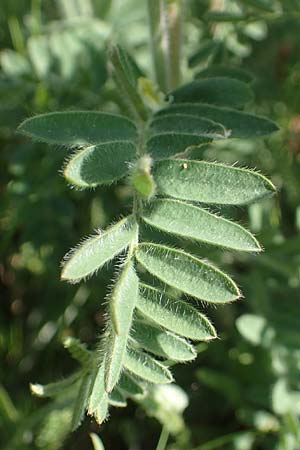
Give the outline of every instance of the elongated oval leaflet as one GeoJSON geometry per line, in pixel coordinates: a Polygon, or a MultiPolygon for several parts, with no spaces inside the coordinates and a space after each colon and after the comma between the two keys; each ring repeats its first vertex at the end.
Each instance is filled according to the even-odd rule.
{"type": "Polygon", "coordinates": [[[214,328],[207,318],[193,307],[185,302],[171,297],[160,291],[144,284],[140,284],[140,290],[137,304],[137,308],[145,317],[149,318],[160,325],[182,336],[199,341],[205,341],[213,339],[217,336],[214,328]]]}
{"type": "Polygon", "coordinates": [[[128,261],[124,266],[120,274],[120,276],[112,292],[109,303],[110,315],[114,332],[119,335],[128,335],[131,327],[133,312],[137,301],[138,291],[138,278],[134,270],[132,261],[128,261]]]}
{"type": "Polygon", "coordinates": [[[161,230],[184,237],[219,246],[235,250],[253,252],[261,251],[261,247],[253,235],[241,226],[223,218],[213,214],[203,209],[181,201],[169,199],[156,199],[143,210],[142,219],[148,224],[161,230]]]}
{"type": "Polygon", "coordinates": [[[87,349],[86,345],[82,343],[77,339],[71,336],[67,336],[67,337],[63,339],[63,344],[65,349],[66,348],[72,357],[76,360],[84,367],[88,367],[91,362],[92,356],[92,352],[87,349]]]}
{"type": "Polygon", "coordinates": [[[30,389],[33,394],[39,397],[52,397],[54,398],[61,395],[68,389],[72,387],[81,376],[83,374],[79,371],[62,380],[45,385],[37,384],[30,384],[30,389]]]}
{"type": "Polygon", "coordinates": [[[241,2],[245,4],[256,8],[261,9],[267,12],[274,12],[273,6],[274,2],[266,0],[241,0],[241,2]]]}
{"type": "Polygon", "coordinates": [[[103,398],[107,398],[107,394],[105,388],[105,369],[103,361],[100,366],[94,369],[94,374],[92,384],[92,388],[89,400],[88,407],[88,414],[92,416],[102,402],[103,398]]]}
{"type": "Polygon", "coordinates": [[[238,80],[222,77],[216,77],[214,78],[200,79],[182,86],[169,94],[169,96],[174,103],[185,103],[189,102],[194,103],[205,103],[223,106],[239,107],[244,105],[253,99],[253,95],[252,91],[247,84],[238,80]]]}
{"type": "Polygon", "coordinates": [[[141,347],[155,355],[161,356],[176,361],[186,361],[194,359],[197,355],[195,350],[191,344],[184,339],[175,334],[144,322],[136,320],[133,325],[133,331],[131,335],[132,339],[140,345],[141,347]]]}
{"type": "Polygon", "coordinates": [[[208,143],[213,140],[207,136],[198,136],[190,134],[184,133],[175,133],[162,133],[151,137],[147,142],[147,153],[150,154],[153,159],[164,159],[186,151],[189,147],[193,147],[208,143]]]}
{"type": "Polygon", "coordinates": [[[126,356],[126,348],[128,339],[127,335],[116,335],[112,329],[111,331],[108,343],[108,348],[105,357],[105,388],[108,393],[112,392],[112,391],[118,382],[123,368],[124,360],[126,356]]]}
{"type": "Polygon", "coordinates": [[[142,243],[137,248],[135,254],[138,262],[148,270],[153,275],[167,284],[187,294],[202,300],[213,303],[222,303],[232,301],[236,299],[240,296],[240,292],[234,282],[225,274],[213,266],[199,259],[180,250],[176,250],[165,246],[149,243],[142,243]]]}
{"type": "Polygon", "coordinates": [[[137,65],[136,61],[132,57],[121,45],[115,45],[110,48],[111,55],[114,54],[115,58],[117,58],[120,65],[122,66],[123,72],[125,74],[132,86],[136,87],[138,78],[146,76],[137,65]]]}
{"type": "Polygon", "coordinates": [[[180,133],[189,134],[197,136],[206,136],[213,139],[218,138],[222,138],[226,137],[226,130],[221,124],[214,122],[209,119],[204,118],[197,116],[193,116],[186,114],[165,114],[167,115],[158,116],[154,118],[150,124],[150,130],[153,130],[154,134],[159,133],[166,133],[173,132],[180,133]]]}
{"type": "Polygon", "coordinates": [[[129,163],[135,159],[136,153],[136,147],[132,142],[126,141],[110,142],[89,147],[79,151],[69,160],[64,170],[64,176],[68,181],[74,185],[82,188],[89,187],[94,187],[101,185],[110,184],[126,175],[129,170],[129,163]]]}
{"type": "Polygon", "coordinates": [[[109,396],[109,404],[116,407],[126,407],[127,405],[126,399],[125,398],[121,392],[117,389],[115,388],[111,393],[109,396]]]}
{"type": "Polygon", "coordinates": [[[71,429],[72,431],[76,430],[81,423],[83,419],[87,405],[92,386],[92,381],[91,376],[88,372],[82,379],[74,407],[71,425],[71,429]]]}
{"type": "Polygon", "coordinates": [[[106,142],[135,139],[137,135],[135,124],[125,117],[109,113],[81,111],[70,111],[68,112],[56,112],[40,115],[27,119],[19,126],[18,130],[22,133],[37,141],[68,146],[89,145],[98,144],[106,142]]]}
{"type": "Polygon", "coordinates": [[[93,449],[96,450],[105,450],[103,443],[99,436],[95,433],[90,433],[89,435],[92,443],[93,445],[93,449]]]}
{"type": "Polygon", "coordinates": [[[188,115],[204,117],[218,123],[221,123],[227,130],[231,130],[230,138],[252,138],[266,136],[278,130],[278,126],[272,121],[260,116],[228,108],[215,106],[207,104],[183,103],[174,104],[157,112],[155,117],[167,114],[188,114],[188,115]]]}
{"type": "Polygon", "coordinates": [[[231,22],[231,23],[235,22],[239,22],[245,20],[247,20],[247,15],[245,14],[240,13],[236,12],[216,11],[208,11],[204,16],[205,20],[209,21],[210,22],[231,22]]]}
{"type": "Polygon", "coordinates": [[[139,384],[137,380],[136,380],[126,372],[123,372],[119,381],[118,385],[118,389],[120,389],[126,396],[133,397],[138,396],[140,397],[145,395],[145,391],[143,387],[139,384]]]}
{"type": "Polygon", "coordinates": [[[233,205],[241,205],[251,203],[275,192],[275,187],[268,179],[258,173],[248,170],[219,164],[201,161],[181,160],[165,160],[157,162],[153,169],[153,174],[157,187],[158,193],[184,200],[196,201],[210,204],[233,205]]]}
{"type": "Polygon", "coordinates": [[[216,42],[217,41],[207,40],[209,41],[204,41],[202,45],[198,48],[196,52],[189,57],[188,61],[188,65],[191,69],[195,67],[206,60],[211,56],[216,54],[220,47],[220,43],[216,42]]]}
{"type": "Polygon", "coordinates": [[[237,79],[246,83],[252,83],[254,79],[253,75],[249,72],[245,70],[238,67],[222,65],[220,64],[214,64],[216,65],[211,65],[197,73],[195,78],[217,77],[215,76],[227,77],[237,79]]]}
{"type": "Polygon", "coordinates": [[[137,376],[149,382],[157,384],[170,383],[173,381],[172,375],[168,368],[151,357],[145,353],[128,347],[127,352],[125,359],[125,367],[131,372],[137,376]]]}
{"type": "Polygon", "coordinates": [[[105,264],[105,263],[113,258],[128,246],[135,236],[137,231],[137,226],[133,217],[129,216],[106,230],[102,233],[94,236],[88,239],[82,244],[69,254],[67,256],[67,261],[64,266],[62,271],[61,278],[71,282],[77,282],[81,279],[91,275],[105,264]]]}
{"type": "Polygon", "coordinates": [[[108,395],[104,396],[103,396],[100,403],[97,408],[94,414],[95,419],[99,426],[100,425],[106,420],[106,419],[108,415],[108,410],[109,404],[108,399],[108,395]]]}

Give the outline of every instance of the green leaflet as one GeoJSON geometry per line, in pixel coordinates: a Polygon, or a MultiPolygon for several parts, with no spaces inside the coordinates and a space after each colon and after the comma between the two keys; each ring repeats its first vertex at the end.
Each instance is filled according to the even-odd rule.
{"type": "Polygon", "coordinates": [[[257,315],[251,314],[244,314],[239,316],[236,322],[236,327],[241,335],[248,341],[253,345],[261,345],[264,336],[268,328],[267,322],[265,318],[257,315]]]}
{"type": "Polygon", "coordinates": [[[210,58],[216,54],[220,48],[220,43],[215,41],[209,40],[203,43],[194,54],[189,57],[188,62],[189,67],[191,68],[195,67],[204,61],[205,61],[209,58],[210,58]]]}
{"type": "Polygon", "coordinates": [[[123,73],[127,75],[126,76],[131,85],[135,87],[137,83],[138,78],[145,76],[141,70],[137,65],[135,61],[132,57],[125,49],[125,48],[120,45],[115,45],[110,51],[115,53],[115,57],[118,58],[118,61],[123,70],[123,73]]]}
{"type": "Polygon", "coordinates": [[[118,89],[122,92],[121,100],[130,115],[139,121],[140,119],[147,120],[148,116],[148,111],[141,96],[136,87],[137,81],[141,74],[141,73],[136,63],[122,47],[114,45],[110,47],[109,58],[111,63],[112,73],[113,77],[118,89]]]}
{"type": "Polygon", "coordinates": [[[145,391],[141,385],[131,376],[127,373],[123,372],[119,381],[118,385],[118,389],[119,389],[127,396],[134,397],[138,396],[140,397],[145,395],[145,391]]]}
{"type": "Polygon", "coordinates": [[[64,170],[64,177],[71,183],[76,186],[84,188],[87,187],[95,187],[99,185],[110,184],[126,175],[129,170],[129,163],[135,159],[136,153],[136,147],[132,142],[126,141],[116,142],[109,142],[95,146],[88,147],[77,152],[68,162],[64,170]]]}
{"type": "Polygon", "coordinates": [[[138,288],[138,279],[134,270],[132,261],[128,261],[125,265],[111,295],[109,304],[110,306],[111,328],[109,337],[107,341],[107,353],[105,361],[105,379],[107,392],[111,392],[119,380],[123,366],[129,332],[131,327],[133,311],[137,302],[138,288]]]}
{"type": "Polygon", "coordinates": [[[202,137],[206,136],[213,139],[218,138],[222,138],[226,137],[226,131],[222,125],[218,123],[213,122],[212,120],[200,117],[188,115],[189,114],[166,114],[161,116],[155,117],[150,124],[150,130],[154,133],[178,133],[189,134],[202,137]]]}
{"type": "Polygon", "coordinates": [[[108,261],[118,254],[127,247],[134,238],[137,231],[137,226],[132,216],[129,216],[106,230],[102,233],[94,236],[88,239],[69,254],[66,256],[67,260],[62,271],[61,279],[69,281],[76,282],[92,274],[99,269],[108,261]]]}
{"type": "Polygon", "coordinates": [[[105,388],[108,393],[112,392],[115,386],[118,382],[123,368],[124,363],[124,359],[126,355],[126,349],[128,337],[127,335],[116,335],[112,329],[111,331],[108,342],[105,358],[105,388]]]}
{"type": "Polygon", "coordinates": [[[190,147],[197,146],[211,142],[212,139],[207,136],[198,136],[190,134],[180,133],[161,133],[150,138],[147,142],[147,152],[155,159],[162,159],[170,157],[183,152],[190,147]]]}
{"type": "Polygon", "coordinates": [[[222,303],[231,301],[236,299],[240,296],[240,292],[234,282],[224,273],[209,264],[180,250],[175,250],[165,246],[149,243],[142,243],[137,248],[135,254],[139,263],[147,269],[150,273],[169,285],[189,295],[208,302],[217,303],[222,303]]]}
{"type": "Polygon", "coordinates": [[[173,381],[173,377],[167,367],[157,361],[145,353],[128,347],[127,353],[125,359],[125,367],[131,372],[141,378],[152,383],[159,384],[166,383],[170,383],[173,381]]]}
{"type": "Polygon", "coordinates": [[[128,261],[124,266],[120,274],[120,276],[115,286],[111,295],[109,304],[110,310],[110,315],[114,332],[119,335],[123,335],[127,336],[131,327],[133,311],[137,302],[138,290],[138,279],[135,273],[132,261],[128,261]]]}
{"type": "Polygon", "coordinates": [[[91,392],[88,405],[88,414],[93,415],[97,409],[102,403],[106,404],[106,400],[108,396],[105,389],[105,370],[103,362],[98,368],[95,368],[95,375],[93,381],[91,392]]]}
{"type": "Polygon", "coordinates": [[[144,322],[138,320],[134,322],[133,327],[132,339],[140,345],[141,347],[155,355],[161,356],[176,361],[186,361],[194,359],[197,354],[192,345],[184,339],[170,332],[144,322]]]}
{"type": "Polygon", "coordinates": [[[82,421],[84,416],[92,386],[92,381],[90,373],[87,373],[82,379],[79,389],[77,397],[74,405],[71,426],[72,431],[78,428],[82,421]]]}
{"type": "Polygon", "coordinates": [[[168,199],[157,199],[147,206],[144,210],[142,217],[146,223],[159,229],[167,232],[176,234],[180,236],[223,247],[241,251],[256,252],[261,251],[259,244],[252,234],[239,225],[216,215],[210,213],[203,209],[181,201],[168,199]]]}
{"type": "Polygon", "coordinates": [[[227,137],[225,128],[221,125],[205,118],[183,114],[168,114],[161,116],[157,116],[150,124],[150,129],[154,134],[147,142],[147,152],[153,157],[157,159],[166,158],[180,152],[191,146],[197,146],[209,142],[213,139],[221,139],[227,137]]]}
{"type": "Polygon", "coordinates": [[[80,372],[75,372],[75,373],[64,379],[56,382],[50,383],[46,385],[36,384],[30,384],[30,389],[33,394],[39,397],[54,397],[59,396],[64,393],[67,389],[71,388],[74,384],[80,377],[82,373],[80,372]]]}
{"type": "Polygon", "coordinates": [[[18,130],[34,140],[55,144],[59,144],[67,146],[92,145],[106,142],[135,139],[137,135],[135,124],[125,117],[108,113],[80,111],[72,111],[70,112],[56,112],[40,115],[27,119],[19,126],[18,130]]]}
{"type": "Polygon", "coordinates": [[[253,75],[247,71],[238,67],[222,65],[220,64],[216,64],[214,65],[210,65],[196,74],[196,78],[216,77],[220,76],[223,77],[227,77],[237,79],[245,83],[252,83],[254,79],[253,75]]]}
{"type": "Polygon", "coordinates": [[[94,450],[105,450],[105,448],[102,441],[98,435],[94,433],[90,433],[90,437],[93,445],[94,450]]]}
{"type": "Polygon", "coordinates": [[[109,396],[109,404],[116,407],[126,407],[127,405],[126,399],[125,398],[121,392],[117,389],[114,389],[109,396]]]}
{"type": "Polygon", "coordinates": [[[104,422],[108,415],[108,409],[109,405],[108,396],[104,396],[101,401],[101,402],[98,406],[94,414],[95,419],[98,424],[99,425],[100,425],[104,422]]]}
{"type": "Polygon", "coordinates": [[[228,22],[232,23],[235,22],[239,22],[247,19],[247,15],[235,12],[217,11],[208,11],[204,16],[205,20],[213,22],[228,22]]]}
{"type": "Polygon", "coordinates": [[[268,12],[274,12],[274,10],[272,6],[273,1],[263,0],[241,0],[241,2],[245,4],[262,10],[268,12]]]}
{"type": "Polygon", "coordinates": [[[196,309],[185,302],[171,297],[147,285],[141,284],[140,287],[140,292],[137,305],[137,309],[144,315],[160,325],[180,335],[194,340],[203,341],[211,340],[216,337],[216,333],[214,327],[205,316],[197,311],[196,309]]]}
{"type": "Polygon", "coordinates": [[[160,161],[154,166],[153,175],[157,186],[157,190],[160,194],[186,200],[196,201],[210,204],[235,205],[240,205],[249,203],[271,194],[276,190],[273,184],[266,178],[258,173],[249,170],[208,162],[200,161],[178,160],[166,160],[160,161]]]}
{"type": "Polygon", "coordinates": [[[67,349],[71,356],[79,362],[82,366],[86,367],[90,364],[92,355],[91,352],[87,349],[85,344],[82,343],[77,339],[73,337],[69,336],[65,338],[64,337],[63,344],[66,349],[67,349]]]}
{"type": "Polygon", "coordinates": [[[198,145],[206,144],[212,141],[212,138],[205,136],[197,136],[192,134],[184,133],[162,133],[151,137],[147,143],[147,152],[155,159],[163,159],[168,158],[177,154],[185,151],[189,147],[200,146],[198,145]]]}
{"type": "Polygon", "coordinates": [[[51,69],[51,58],[49,44],[49,39],[44,35],[40,34],[38,35],[33,35],[28,39],[27,44],[27,48],[28,56],[33,67],[36,76],[39,80],[47,78],[51,69]]]}
{"type": "MultiPolygon", "coordinates": [[[[222,77],[215,77],[217,78],[200,79],[182,86],[169,94],[169,96],[174,103],[205,103],[223,106],[239,107],[244,105],[253,99],[253,94],[248,85],[238,80],[222,77]]],[[[202,116],[209,118],[204,115],[202,116]]]]}
{"type": "Polygon", "coordinates": [[[268,135],[278,130],[278,126],[273,122],[263,117],[256,115],[232,109],[205,104],[185,103],[175,104],[161,110],[156,113],[156,117],[166,114],[188,114],[188,115],[204,117],[218,123],[221,123],[227,130],[231,130],[230,138],[253,138],[268,135]]]}

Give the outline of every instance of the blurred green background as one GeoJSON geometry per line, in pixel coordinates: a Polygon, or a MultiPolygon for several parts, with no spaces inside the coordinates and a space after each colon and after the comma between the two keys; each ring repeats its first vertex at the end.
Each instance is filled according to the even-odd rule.
{"type": "MultiPolygon", "coordinates": [[[[28,382],[48,383],[70,373],[75,365],[61,345],[63,336],[74,335],[92,347],[104,323],[102,306],[112,270],[109,266],[88,283],[72,286],[59,282],[60,261],[67,251],[95,228],[103,228],[130,208],[130,193],[125,183],[92,191],[79,192],[69,189],[59,172],[67,155],[65,150],[32,143],[16,133],[17,126],[25,118],[35,114],[57,110],[90,109],[123,112],[122,97],[110,79],[106,48],[111,40],[119,42],[132,54],[149,77],[153,77],[148,38],[146,1],[137,0],[2,0],[0,6],[0,221],[1,240],[0,279],[1,301],[0,330],[0,448],[4,450],[22,450],[93,449],[88,432],[99,433],[107,449],[122,450],[155,449],[161,432],[171,432],[167,446],[168,450],[300,450],[300,77],[300,4],[298,0],[271,1],[263,0],[186,0],[186,9],[182,66],[185,79],[190,80],[194,73],[213,63],[227,64],[250,70],[255,78],[256,101],[247,109],[274,119],[282,129],[268,140],[234,141],[205,148],[204,158],[253,167],[270,177],[278,189],[278,195],[242,211],[236,208],[222,212],[246,225],[255,233],[266,250],[260,257],[200,248],[196,250],[225,267],[242,288],[245,298],[237,303],[210,312],[219,332],[220,339],[208,345],[202,344],[196,363],[173,368],[177,383],[184,391],[169,391],[144,406],[132,404],[126,409],[113,410],[110,420],[99,429],[88,418],[73,436],[65,437],[63,405],[55,406],[31,396],[28,382]],[[228,18],[215,18],[212,13],[224,11],[232,15],[228,18]]],[[[157,449],[164,450],[163,438],[157,449]]]]}

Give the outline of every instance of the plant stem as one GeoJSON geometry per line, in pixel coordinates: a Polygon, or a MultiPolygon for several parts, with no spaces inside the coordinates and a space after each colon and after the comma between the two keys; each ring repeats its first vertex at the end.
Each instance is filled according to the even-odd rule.
{"type": "Polygon", "coordinates": [[[183,13],[183,4],[184,0],[148,0],[148,12],[153,60],[156,80],[161,90],[166,93],[174,89],[180,84],[181,78],[181,52],[183,13]]]}
{"type": "Polygon", "coordinates": [[[162,429],[159,440],[157,445],[156,450],[165,450],[169,436],[169,432],[165,426],[162,429]]]}

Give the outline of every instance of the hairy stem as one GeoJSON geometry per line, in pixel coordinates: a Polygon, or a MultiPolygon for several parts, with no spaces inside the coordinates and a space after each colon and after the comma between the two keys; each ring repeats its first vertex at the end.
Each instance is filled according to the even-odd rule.
{"type": "Polygon", "coordinates": [[[183,4],[184,0],[148,0],[148,12],[152,51],[154,67],[157,82],[162,91],[167,92],[171,91],[179,85],[181,80],[181,52],[183,13],[183,4]]]}

